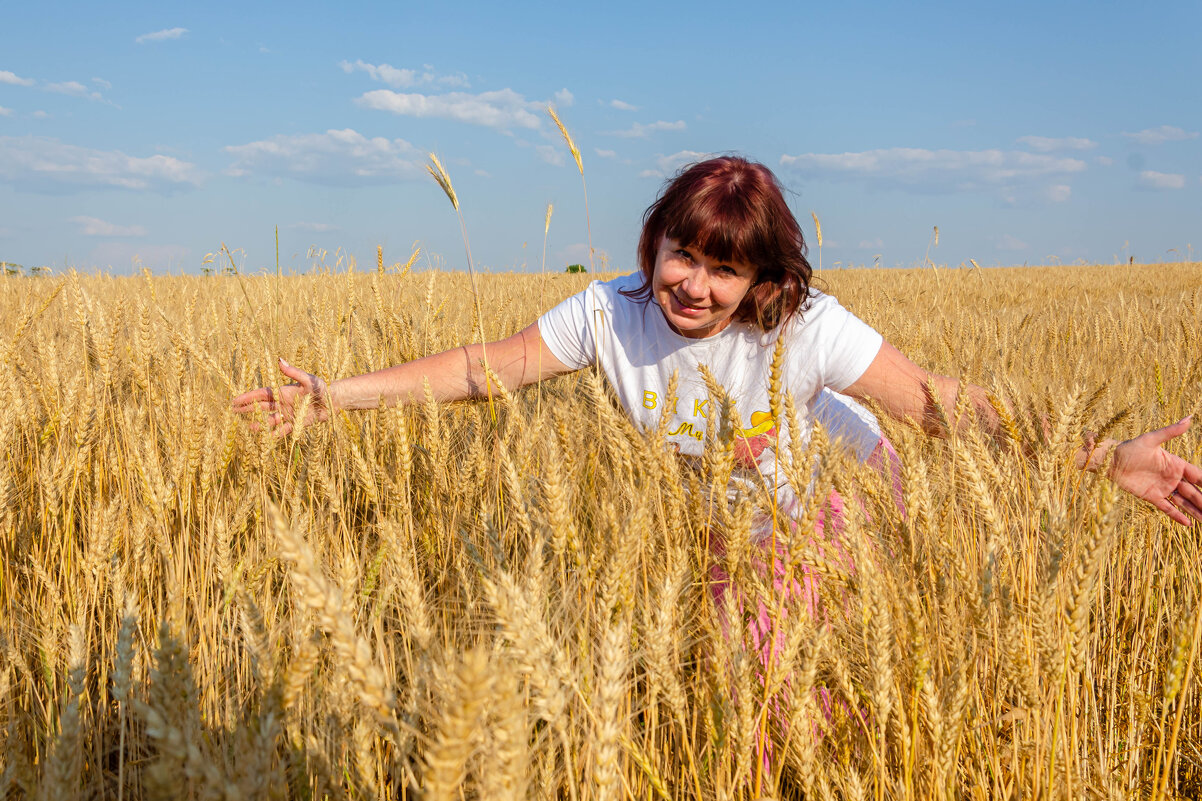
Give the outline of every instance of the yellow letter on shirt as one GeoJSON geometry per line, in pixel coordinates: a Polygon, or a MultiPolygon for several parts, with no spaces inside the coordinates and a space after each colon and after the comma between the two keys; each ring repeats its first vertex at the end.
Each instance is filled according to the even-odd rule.
{"type": "Polygon", "coordinates": [[[655,392],[647,390],[643,394],[643,406],[647,409],[655,409],[657,405],[657,396],[655,392]]]}

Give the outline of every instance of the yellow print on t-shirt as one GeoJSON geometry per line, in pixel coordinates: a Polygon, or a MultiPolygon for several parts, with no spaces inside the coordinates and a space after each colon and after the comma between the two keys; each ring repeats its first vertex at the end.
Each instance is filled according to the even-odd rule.
{"type": "MultiPolygon", "coordinates": [[[[754,411],[751,416],[749,426],[735,431],[736,437],[743,439],[762,436],[770,432],[775,426],[775,421],[767,411],[754,411]]],[[[705,431],[705,424],[696,425],[688,421],[681,421],[674,429],[668,432],[667,436],[689,436],[699,440],[703,439],[705,431]]],[[[694,418],[708,419],[708,408],[709,398],[692,400],[692,410],[694,418]]],[[[643,390],[642,406],[649,410],[657,409],[659,400],[657,393],[650,390],[643,390]]],[[[679,403],[678,399],[671,413],[676,414],[679,403]]]]}

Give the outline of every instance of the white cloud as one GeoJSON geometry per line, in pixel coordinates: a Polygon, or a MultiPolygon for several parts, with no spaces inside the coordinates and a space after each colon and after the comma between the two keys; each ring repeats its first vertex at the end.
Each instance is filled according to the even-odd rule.
{"type": "Polygon", "coordinates": [[[79,233],[86,236],[109,237],[142,237],[147,235],[147,229],[139,225],[121,226],[97,218],[85,216],[78,216],[69,219],[80,226],[79,233]]]}
{"type": "Polygon", "coordinates": [[[1140,171],[1138,185],[1144,188],[1160,190],[1169,189],[1183,189],[1185,185],[1185,177],[1181,174],[1169,174],[1148,170],[1140,171]]]}
{"type": "Polygon", "coordinates": [[[880,250],[885,247],[883,240],[878,237],[870,240],[863,240],[858,243],[857,247],[861,249],[880,250]]]}
{"type": "Polygon", "coordinates": [[[527,101],[522,95],[507,88],[478,94],[455,92],[439,95],[407,94],[384,90],[369,91],[355,101],[362,106],[408,116],[446,119],[503,130],[518,128],[536,129],[540,127],[543,103],[527,101]]]}
{"type": "Polygon", "coordinates": [[[418,177],[424,174],[423,153],[404,140],[379,137],[368,138],[352,129],[342,129],[318,134],[278,135],[274,138],[223,148],[235,157],[235,162],[227,169],[227,173],[236,176],[255,174],[292,178],[321,184],[341,186],[388,183],[418,177]]]}
{"type": "Polygon", "coordinates": [[[26,136],[22,137],[0,137],[0,178],[32,191],[58,191],[100,187],[139,190],[166,191],[200,184],[200,175],[195,165],[175,158],[159,155],[142,158],[130,156],[122,152],[98,150],[65,144],[54,138],[26,136]]]}
{"type": "Polygon", "coordinates": [[[37,110],[32,112],[31,116],[35,118],[40,120],[49,118],[51,116],[43,110],[37,110]]]}
{"type": "Polygon", "coordinates": [[[44,86],[44,90],[64,95],[108,103],[100,92],[91,90],[83,84],[77,81],[64,81],[66,82],[49,83],[44,86]]]}
{"type": "Polygon", "coordinates": [[[1163,125],[1158,127],[1146,129],[1133,133],[1124,132],[1122,136],[1144,145],[1156,145],[1172,141],[1181,141],[1198,138],[1199,132],[1188,132],[1177,126],[1163,125]]]}
{"type": "Polygon", "coordinates": [[[1094,159],[1096,163],[1101,166],[1111,166],[1114,162],[1113,158],[1105,156],[1098,156],[1094,159]]]}
{"type": "Polygon", "coordinates": [[[44,88],[48,91],[56,93],[79,97],[87,97],[89,90],[85,85],[76,81],[65,81],[67,82],[51,83],[46,84],[44,88]]]}
{"type": "Polygon", "coordinates": [[[6,117],[14,114],[13,110],[5,107],[0,106],[0,116],[6,117]]]}
{"type": "Polygon", "coordinates": [[[0,84],[4,84],[22,86],[31,86],[36,82],[32,79],[20,77],[9,71],[0,70],[0,84]]]}
{"type": "Polygon", "coordinates": [[[638,107],[619,99],[614,99],[609,102],[610,106],[615,109],[625,111],[637,111],[638,107]]]}
{"type": "Polygon", "coordinates": [[[599,148],[594,151],[599,157],[613,159],[617,159],[617,154],[614,150],[600,149],[599,148]]]}
{"type": "Polygon", "coordinates": [[[1070,199],[1072,192],[1071,186],[1064,184],[1056,184],[1047,187],[1045,195],[1049,201],[1057,203],[1065,202],[1070,199]]]}
{"type": "Polygon", "coordinates": [[[1097,146],[1096,142],[1087,138],[1068,137],[1064,138],[1054,138],[1038,136],[1024,136],[1017,139],[1018,143],[1027,145],[1030,149],[1042,153],[1047,153],[1057,151],[1073,150],[1078,151],[1091,149],[1097,146]]]}
{"type": "Polygon", "coordinates": [[[556,105],[563,107],[569,107],[573,105],[574,101],[574,96],[568,89],[564,88],[554,93],[553,97],[556,105]]]}
{"type": "Polygon", "coordinates": [[[107,90],[112,88],[112,83],[102,78],[97,77],[93,77],[91,80],[92,82],[103,89],[107,90]]]}
{"type": "Polygon", "coordinates": [[[566,160],[563,148],[550,145],[539,145],[535,147],[535,151],[543,161],[554,166],[565,166],[566,160]]]}
{"type": "Polygon", "coordinates": [[[1027,243],[1010,234],[1003,234],[1003,235],[990,238],[996,249],[1003,251],[1019,251],[1027,249],[1029,247],[1027,243]]]}
{"type": "Polygon", "coordinates": [[[292,229],[301,230],[316,233],[326,233],[340,230],[338,226],[326,223],[310,222],[296,222],[287,226],[292,229]]]}
{"type": "Polygon", "coordinates": [[[461,73],[449,75],[438,75],[430,65],[424,65],[421,70],[394,67],[388,64],[370,64],[358,58],[354,63],[344,60],[339,63],[340,68],[348,74],[358,71],[365,72],[374,80],[396,88],[407,88],[422,85],[438,85],[464,87],[468,85],[467,77],[461,73]]]}
{"type": "Polygon", "coordinates": [[[135,43],[142,44],[148,42],[153,42],[178,39],[185,35],[189,30],[182,27],[169,28],[141,35],[135,38],[135,43]]]}
{"type": "Polygon", "coordinates": [[[658,121],[649,124],[635,123],[627,130],[606,132],[610,135],[628,138],[647,138],[651,133],[663,131],[683,131],[687,127],[685,122],[679,120],[674,122],[658,121]]]}
{"type": "Polygon", "coordinates": [[[900,187],[930,191],[964,191],[978,188],[983,185],[1004,185],[1046,176],[1077,173],[1087,168],[1085,162],[1077,159],[1016,151],[987,150],[977,151],[933,150],[910,148],[890,148],[853,153],[785,155],[781,157],[781,165],[808,177],[835,180],[862,180],[900,187]]]}
{"type": "Polygon", "coordinates": [[[664,178],[675,173],[685,166],[709,158],[715,154],[703,152],[685,150],[666,156],[659,156],[656,160],[656,167],[652,169],[646,169],[640,172],[640,177],[664,178]]]}

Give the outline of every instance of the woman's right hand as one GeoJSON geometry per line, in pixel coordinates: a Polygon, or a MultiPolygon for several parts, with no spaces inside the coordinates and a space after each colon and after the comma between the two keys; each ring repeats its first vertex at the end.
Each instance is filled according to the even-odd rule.
{"type": "Polygon", "coordinates": [[[280,357],[279,364],[282,373],[296,383],[275,387],[264,387],[240,394],[232,400],[232,410],[241,414],[252,414],[259,410],[268,411],[267,424],[280,437],[292,432],[296,414],[300,409],[304,398],[309,397],[304,423],[328,420],[332,406],[329,387],[325,380],[315,375],[291,366],[280,357]]]}

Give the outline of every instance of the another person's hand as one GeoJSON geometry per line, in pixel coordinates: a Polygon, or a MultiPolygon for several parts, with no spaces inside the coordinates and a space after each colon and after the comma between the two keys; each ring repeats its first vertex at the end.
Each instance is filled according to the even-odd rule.
{"type": "Polygon", "coordinates": [[[329,417],[331,406],[329,387],[322,378],[289,365],[280,357],[279,362],[281,372],[296,383],[278,387],[265,387],[245,392],[232,399],[232,408],[236,413],[251,414],[259,410],[268,411],[267,424],[278,435],[283,436],[292,431],[296,414],[300,410],[304,397],[309,396],[304,422],[324,421],[329,417]]]}
{"type": "Polygon", "coordinates": [[[1202,492],[1197,485],[1202,484],[1202,469],[1165,450],[1162,444],[1188,431],[1192,419],[1187,417],[1172,425],[1146,433],[1117,445],[1109,475],[1119,487],[1135,496],[1147,501],[1177,522],[1187,526],[1191,525],[1191,518],[1202,523],[1202,492]]]}

